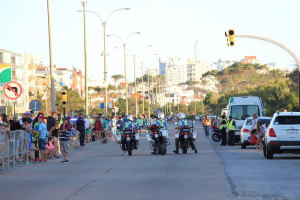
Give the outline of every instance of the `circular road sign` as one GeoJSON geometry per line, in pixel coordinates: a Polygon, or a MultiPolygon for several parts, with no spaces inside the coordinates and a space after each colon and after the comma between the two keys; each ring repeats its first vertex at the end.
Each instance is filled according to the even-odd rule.
{"type": "Polygon", "coordinates": [[[29,105],[30,109],[35,112],[41,110],[42,105],[40,101],[38,100],[32,100],[29,105]]]}
{"type": "Polygon", "coordinates": [[[3,88],[3,92],[4,94],[8,99],[13,100],[17,99],[21,96],[22,92],[22,87],[18,82],[14,81],[9,81],[11,82],[6,83],[3,88]]]}

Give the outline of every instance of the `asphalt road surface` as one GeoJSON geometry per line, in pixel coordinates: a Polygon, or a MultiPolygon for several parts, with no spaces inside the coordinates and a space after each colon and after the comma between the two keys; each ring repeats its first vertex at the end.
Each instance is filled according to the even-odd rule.
{"type": "Polygon", "coordinates": [[[122,156],[122,152],[115,140],[107,144],[91,143],[86,147],[70,151],[70,163],[60,164],[61,159],[49,160],[47,164],[35,164],[0,175],[0,200],[5,199],[14,200],[41,199],[45,200],[68,199],[73,200],[78,199],[101,199],[110,200],[121,199],[139,200],[144,199],[148,200],[165,199],[213,200],[240,199],[300,199],[299,167],[300,156],[294,155],[275,156],[275,160],[266,160],[261,153],[251,149],[241,150],[240,146],[230,147],[220,147],[219,143],[215,143],[205,138],[202,128],[198,122],[194,131],[198,133],[196,143],[198,154],[189,149],[187,154],[173,154],[175,125],[171,125],[168,131],[171,141],[167,154],[163,156],[150,154],[151,150],[143,132],[138,150],[133,151],[133,155],[129,157],[127,153],[122,156]]]}

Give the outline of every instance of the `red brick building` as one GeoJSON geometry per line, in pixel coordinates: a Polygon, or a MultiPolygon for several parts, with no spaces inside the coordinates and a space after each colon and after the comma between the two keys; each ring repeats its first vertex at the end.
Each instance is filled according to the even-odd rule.
{"type": "Polygon", "coordinates": [[[83,96],[84,98],[85,92],[85,75],[84,77],[81,70],[77,71],[77,69],[75,68],[73,68],[73,74],[72,72],[73,82],[71,86],[73,90],[78,92],[82,98],[83,96]]]}

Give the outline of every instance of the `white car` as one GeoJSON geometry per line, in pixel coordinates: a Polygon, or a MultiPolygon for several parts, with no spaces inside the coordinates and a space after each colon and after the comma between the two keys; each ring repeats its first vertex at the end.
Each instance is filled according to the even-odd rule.
{"type": "MultiPolygon", "coordinates": [[[[246,146],[252,145],[250,143],[250,138],[252,122],[253,118],[251,117],[247,117],[249,118],[246,118],[244,125],[243,125],[240,133],[241,143],[241,149],[246,149],[246,146]]],[[[258,120],[262,122],[262,124],[266,127],[268,127],[269,123],[270,123],[271,117],[259,117],[258,120]]]]}
{"type": "Polygon", "coordinates": [[[268,159],[273,159],[273,153],[300,153],[300,112],[278,112],[274,114],[269,126],[265,134],[265,140],[263,143],[263,150],[264,156],[268,159]]]}

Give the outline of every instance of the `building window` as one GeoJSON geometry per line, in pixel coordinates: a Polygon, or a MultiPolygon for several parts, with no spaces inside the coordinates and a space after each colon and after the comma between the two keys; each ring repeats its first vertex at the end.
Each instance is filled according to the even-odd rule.
{"type": "Polygon", "coordinates": [[[195,68],[193,68],[193,71],[195,71],[195,68]]]}

